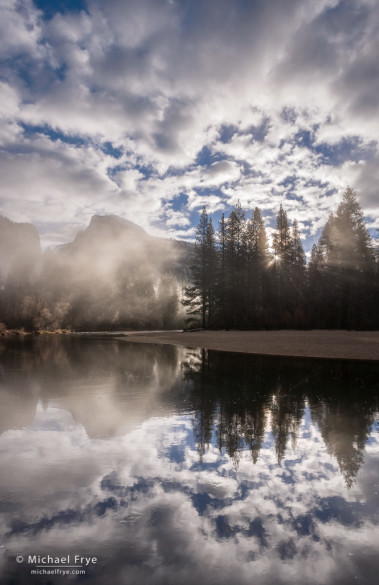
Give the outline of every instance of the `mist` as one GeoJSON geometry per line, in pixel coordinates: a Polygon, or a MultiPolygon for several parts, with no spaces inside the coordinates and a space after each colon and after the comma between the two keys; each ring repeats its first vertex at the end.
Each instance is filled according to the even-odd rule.
{"type": "Polygon", "coordinates": [[[0,265],[1,281],[0,321],[3,327],[42,330],[73,329],[78,330],[115,329],[161,329],[182,327],[184,320],[184,314],[181,308],[181,299],[187,280],[186,258],[191,244],[149,236],[140,226],[116,216],[94,216],[86,229],[78,233],[73,242],[42,253],[40,248],[37,230],[29,224],[17,224],[2,217],[2,225],[7,227],[2,232],[0,265]],[[10,246],[14,253],[9,254],[10,246]]]}

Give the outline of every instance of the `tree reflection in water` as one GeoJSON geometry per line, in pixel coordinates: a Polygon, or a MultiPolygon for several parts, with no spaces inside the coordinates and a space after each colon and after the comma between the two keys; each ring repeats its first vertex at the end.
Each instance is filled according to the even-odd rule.
{"type": "Polygon", "coordinates": [[[214,437],[220,451],[225,451],[238,467],[241,452],[247,448],[251,451],[252,461],[256,463],[266,432],[272,433],[278,464],[284,459],[289,439],[294,450],[305,411],[309,405],[312,421],[317,424],[330,454],[335,457],[348,487],[352,486],[363,461],[365,444],[368,438],[378,410],[379,383],[378,376],[378,366],[374,363],[279,358],[234,354],[204,350],[192,350],[183,366],[185,377],[192,382],[191,397],[195,411],[194,422],[194,434],[201,460],[214,437]]]}

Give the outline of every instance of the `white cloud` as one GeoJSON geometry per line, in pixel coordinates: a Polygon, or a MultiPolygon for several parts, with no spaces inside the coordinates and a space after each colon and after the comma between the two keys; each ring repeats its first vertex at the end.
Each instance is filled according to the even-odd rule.
{"type": "Polygon", "coordinates": [[[26,0],[18,5],[12,0],[1,0],[0,7],[2,14],[0,21],[0,36],[2,44],[3,58],[9,58],[21,55],[32,59],[43,57],[43,46],[39,44],[41,37],[41,32],[39,14],[35,9],[31,0],[26,0]]]}
{"type": "MultiPolygon", "coordinates": [[[[377,153],[368,155],[367,146],[378,142],[377,101],[379,72],[376,63],[379,23],[379,8],[375,2],[308,1],[233,3],[222,0],[215,5],[196,1],[188,5],[160,0],[88,2],[88,12],[58,14],[46,21],[29,1],[22,4],[2,0],[2,47],[8,60],[3,63],[2,102],[3,124],[0,131],[2,143],[11,153],[2,152],[6,179],[0,193],[1,210],[11,218],[56,223],[56,215],[83,219],[99,211],[123,214],[148,228],[164,212],[166,199],[184,192],[189,198],[190,211],[208,202],[210,211],[219,210],[240,200],[249,208],[257,204],[268,211],[293,194],[303,204],[288,203],[289,211],[296,205],[303,221],[322,222],[335,202],[329,195],[349,184],[360,191],[362,203],[374,222],[379,212],[375,204],[377,153]],[[43,154],[40,148],[40,138],[30,139],[31,126],[41,126],[85,142],[63,148],[59,140],[51,140],[43,154]],[[327,145],[335,148],[346,139],[358,139],[362,160],[359,164],[347,151],[325,163],[322,154],[327,145]],[[118,162],[104,152],[104,143],[110,143],[122,152],[118,162]],[[222,139],[222,127],[233,127],[232,136],[222,139]],[[210,157],[199,162],[206,146],[210,157]],[[148,169],[147,179],[140,167],[148,169]],[[21,123],[28,125],[25,135],[21,123]]],[[[176,224],[186,227],[182,217],[178,216],[176,224]]]]}

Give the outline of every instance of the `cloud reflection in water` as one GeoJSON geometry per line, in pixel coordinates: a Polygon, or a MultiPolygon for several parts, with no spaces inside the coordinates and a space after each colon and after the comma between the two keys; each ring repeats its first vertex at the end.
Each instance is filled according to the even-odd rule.
{"type": "Polygon", "coordinates": [[[13,417],[1,418],[0,450],[2,461],[1,493],[3,570],[6,579],[17,578],[17,583],[30,583],[30,575],[14,561],[16,554],[93,554],[99,556],[99,565],[88,572],[91,583],[149,584],[236,583],[374,583],[377,571],[379,456],[375,414],[378,408],[374,373],[357,366],[354,384],[330,395],[330,391],[346,372],[343,365],[322,372],[322,364],[289,366],[282,362],[183,350],[87,340],[62,340],[60,350],[65,355],[63,373],[51,361],[56,352],[48,353],[48,339],[38,347],[22,347],[17,357],[23,368],[11,369],[9,347],[5,353],[2,402],[14,397],[13,417]],[[317,384],[329,370],[329,381],[324,379],[326,391],[315,393],[305,375],[310,367],[317,384]],[[353,385],[359,389],[362,375],[368,391],[357,409],[353,385]],[[253,387],[266,377],[257,393],[253,387]],[[231,388],[227,369],[235,382],[231,388]]]}

